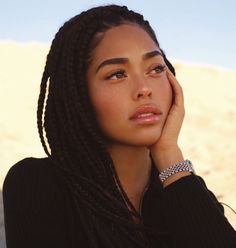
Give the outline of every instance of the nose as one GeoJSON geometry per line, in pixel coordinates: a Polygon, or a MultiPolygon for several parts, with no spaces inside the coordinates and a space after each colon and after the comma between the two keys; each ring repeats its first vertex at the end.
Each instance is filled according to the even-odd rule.
{"type": "Polygon", "coordinates": [[[134,98],[135,100],[142,99],[151,98],[152,94],[152,89],[150,85],[145,78],[140,78],[135,80],[135,87],[134,98]]]}

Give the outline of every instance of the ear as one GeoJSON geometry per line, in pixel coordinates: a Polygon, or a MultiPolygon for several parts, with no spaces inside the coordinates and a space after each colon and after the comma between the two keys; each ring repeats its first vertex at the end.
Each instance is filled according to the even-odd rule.
{"type": "Polygon", "coordinates": [[[166,57],[166,56],[163,50],[161,49],[160,49],[163,55],[164,60],[166,64],[170,70],[174,75],[176,75],[175,68],[173,66],[166,57]]]}

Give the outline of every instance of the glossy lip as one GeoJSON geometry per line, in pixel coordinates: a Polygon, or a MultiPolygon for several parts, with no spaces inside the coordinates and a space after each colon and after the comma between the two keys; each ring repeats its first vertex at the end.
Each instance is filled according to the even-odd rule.
{"type": "Polygon", "coordinates": [[[159,121],[162,114],[162,112],[154,105],[146,104],[148,105],[142,105],[137,108],[134,113],[130,118],[130,120],[138,124],[153,124],[159,121]],[[149,115],[144,115],[146,114],[151,114],[149,115]]]}

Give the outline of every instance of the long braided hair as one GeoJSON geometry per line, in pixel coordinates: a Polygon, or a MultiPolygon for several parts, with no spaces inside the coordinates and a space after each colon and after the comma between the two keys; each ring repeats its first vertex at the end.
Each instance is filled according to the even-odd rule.
{"type": "MultiPolygon", "coordinates": [[[[92,51],[100,43],[101,35],[110,28],[126,23],[132,23],[138,25],[146,31],[159,47],[155,34],[148,22],[139,14],[129,10],[124,6],[110,5],[90,9],[72,18],[63,25],[56,34],[49,51],[41,82],[41,88],[38,103],[37,120],[38,130],[43,148],[55,167],[61,172],[70,191],[82,225],[85,230],[91,247],[110,247],[149,247],[144,234],[147,229],[141,224],[135,224],[131,218],[135,216],[141,220],[141,216],[137,212],[123,189],[116,172],[111,158],[104,143],[104,138],[98,127],[95,116],[88,94],[86,79],[86,72],[92,57],[92,51]]],[[[173,73],[175,71],[164,55],[167,64],[173,73]]]]}

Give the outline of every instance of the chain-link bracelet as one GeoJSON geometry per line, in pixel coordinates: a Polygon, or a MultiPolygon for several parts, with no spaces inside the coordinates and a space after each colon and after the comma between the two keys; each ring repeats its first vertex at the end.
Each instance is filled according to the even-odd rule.
{"type": "Polygon", "coordinates": [[[181,162],[173,165],[169,167],[163,171],[159,174],[159,179],[160,179],[162,183],[168,178],[173,175],[179,172],[187,171],[190,172],[195,173],[193,166],[190,160],[185,160],[181,162]]]}

